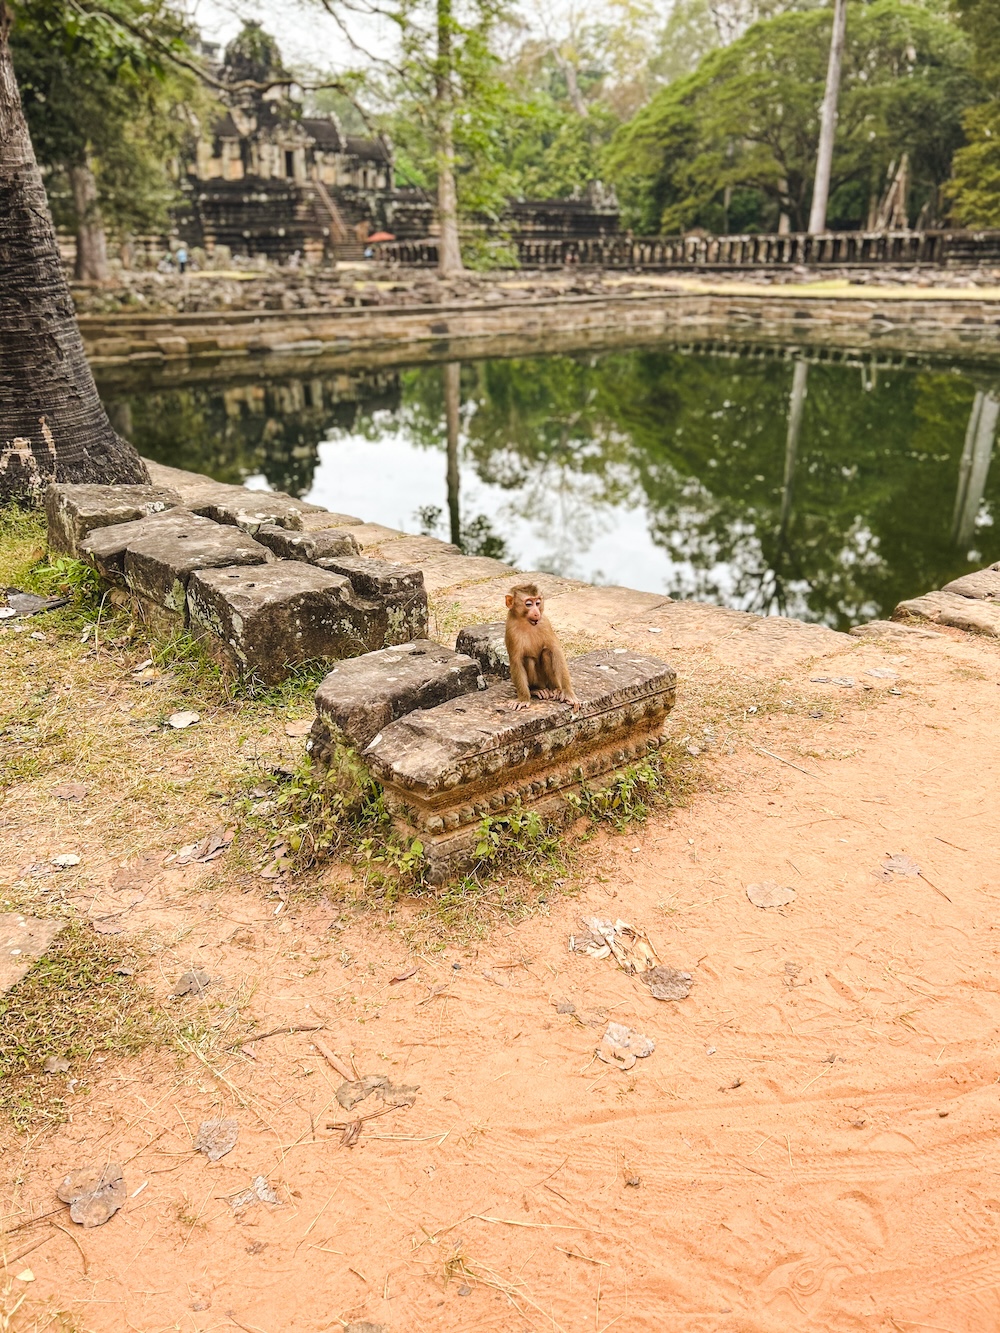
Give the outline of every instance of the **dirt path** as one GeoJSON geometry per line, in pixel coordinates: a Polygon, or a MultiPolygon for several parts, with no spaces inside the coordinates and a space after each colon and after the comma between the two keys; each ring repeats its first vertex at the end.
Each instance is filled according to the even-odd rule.
{"type": "MultiPolygon", "coordinates": [[[[338,905],[335,894],[284,907],[257,878],[204,865],[174,870],[137,853],[76,904],[94,916],[132,910],[152,949],[152,981],[162,997],[192,965],[219,978],[204,997],[170,1001],[186,1056],[166,1048],[90,1066],[66,1124],[3,1141],[6,1227],[57,1208],[53,1188],[73,1164],[122,1161],[129,1200],[107,1226],[84,1232],[60,1212],[7,1235],[9,1303],[27,1293],[13,1327],[305,1333],[369,1321],[391,1332],[641,1331],[942,1330],[981,1333],[1000,1327],[1000,1177],[993,1162],[1000,1075],[995,925],[1000,824],[996,806],[1000,650],[958,634],[941,640],[859,642],[816,665],[784,666],[777,707],[716,738],[706,761],[713,786],[681,810],[588,845],[568,893],[518,924],[504,919],[461,945],[415,937],[412,905],[375,916],[338,905]],[[689,999],[662,1003],[612,963],[567,950],[582,915],[619,916],[647,929],[663,962],[693,973],[689,999]],[[419,1087],[414,1105],[365,1122],[355,1146],[343,1147],[337,1076],[302,1032],[231,1049],[250,1016],[258,1030],[323,1022],[322,1041],[361,1072],[419,1087]],[[609,1018],[655,1038],[656,1051],[626,1074],[594,1060],[594,1047],[609,1018]],[[223,1115],[240,1121],[238,1146],[214,1166],[191,1149],[199,1121],[223,1115]],[[747,901],[746,885],[769,878],[796,889],[789,906],[762,912],[747,901]],[[924,876],[882,876],[888,854],[914,857],[924,876]],[[280,1202],[231,1203],[262,1175],[280,1202]],[[815,675],[855,678],[854,687],[814,682],[815,675]]],[[[22,788],[5,807],[7,882],[38,845],[50,851],[83,821],[65,807],[42,815],[22,788]]],[[[186,832],[182,790],[164,816],[175,845],[186,832]]],[[[374,1095],[352,1114],[382,1108],[374,1095]]]]}

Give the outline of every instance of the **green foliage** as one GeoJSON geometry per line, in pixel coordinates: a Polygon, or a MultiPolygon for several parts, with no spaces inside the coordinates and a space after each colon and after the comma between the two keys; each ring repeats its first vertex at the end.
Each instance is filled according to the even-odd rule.
{"type": "Polygon", "coordinates": [[[78,223],[68,172],[87,166],[96,177],[101,214],[106,224],[119,235],[161,229],[168,224],[169,207],[180,197],[168,165],[191,138],[193,113],[206,110],[207,101],[196,80],[174,62],[188,53],[189,29],[166,0],[108,0],[98,12],[60,0],[15,0],[11,50],[36,155],[47,176],[47,187],[56,221],[72,227],[78,223]]]}
{"type": "Polygon", "coordinates": [[[571,802],[580,814],[593,820],[610,822],[617,830],[623,830],[630,822],[643,822],[649,815],[653,803],[663,790],[665,775],[661,757],[657,754],[651,759],[629,766],[615,775],[611,783],[595,788],[586,785],[578,795],[572,797],[571,802]]]}
{"type": "Polygon", "coordinates": [[[971,41],[973,68],[980,79],[986,96],[984,101],[966,111],[963,122],[967,143],[955,153],[952,179],[947,188],[947,194],[953,206],[953,219],[961,225],[976,227],[1000,227],[1000,0],[954,0],[954,7],[961,25],[971,41]]]}
{"type": "Polygon", "coordinates": [[[565,871],[564,853],[557,825],[544,821],[537,811],[525,811],[518,803],[502,815],[485,817],[477,828],[476,863],[469,878],[479,878],[484,872],[494,875],[515,870],[531,878],[554,870],[565,871]]]}
{"type": "MultiPolygon", "coordinates": [[[[680,231],[696,225],[723,230],[726,191],[753,191],[757,215],[744,217],[745,226],[774,231],[781,211],[789,214],[793,229],[805,228],[819,131],[818,112],[825,80],[831,16],[826,10],[787,14],[758,23],[730,47],[709,54],[694,73],[669,86],[617,134],[606,156],[606,168],[618,184],[631,220],[645,231],[680,231]]],[[[933,216],[938,190],[948,177],[952,155],[962,141],[962,113],[979,95],[966,38],[953,24],[929,10],[897,0],[876,0],[875,4],[850,10],[832,176],[831,226],[864,225],[870,205],[883,192],[888,171],[904,152],[909,155],[912,185],[909,209],[913,217],[925,206],[933,216]]]]}
{"type": "Polygon", "coordinates": [[[35,572],[36,582],[51,596],[67,596],[83,606],[94,607],[99,605],[101,598],[100,580],[93,566],[76,558],[56,555],[37,567],[35,572]]]}

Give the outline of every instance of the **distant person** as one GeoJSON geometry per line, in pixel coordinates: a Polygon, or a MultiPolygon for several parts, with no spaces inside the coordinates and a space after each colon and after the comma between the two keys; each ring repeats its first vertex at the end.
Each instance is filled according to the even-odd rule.
{"type": "Polygon", "coordinates": [[[177,247],[175,257],[178,269],[181,275],[185,275],[188,261],[188,253],[185,246],[182,244],[177,247]]]}

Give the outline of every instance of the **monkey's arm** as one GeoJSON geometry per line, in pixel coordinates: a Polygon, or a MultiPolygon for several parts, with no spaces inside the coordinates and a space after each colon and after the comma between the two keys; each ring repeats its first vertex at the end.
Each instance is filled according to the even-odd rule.
{"type": "Polygon", "coordinates": [[[517,700],[506,705],[511,709],[523,709],[529,707],[531,702],[531,695],[527,671],[524,662],[523,655],[514,647],[514,651],[509,652],[511,678],[517,692],[517,700]]]}

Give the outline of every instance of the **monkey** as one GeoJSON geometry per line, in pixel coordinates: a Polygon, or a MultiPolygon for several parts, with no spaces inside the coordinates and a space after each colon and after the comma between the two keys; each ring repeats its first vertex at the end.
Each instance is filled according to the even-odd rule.
{"type": "Polygon", "coordinates": [[[511,677],[517,691],[517,699],[505,706],[514,710],[529,708],[532,698],[570,703],[575,711],[580,706],[575,694],[565,657],[554,630],[544,614],[544,599],[534,584],[514,587],[505,599],[508,610],[505,635],[511,677]]]}

